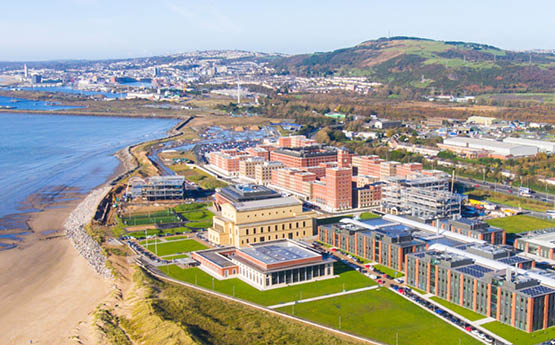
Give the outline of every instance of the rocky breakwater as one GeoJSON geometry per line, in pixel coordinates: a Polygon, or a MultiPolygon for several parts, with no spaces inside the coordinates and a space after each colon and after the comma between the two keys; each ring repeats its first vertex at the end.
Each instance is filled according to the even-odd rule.
{"type": "Polygon", "coordinates": [[[87,196],[71,213],[68,217],[64,225],[65,231],[67,236],[71,241],[76,250],[89,262],[97,273],[106,278],[112,277],[112,273],[106,265],[106,259],[99,244],[88,234],[85,227],[90,221],[95,212],[99,203],[111,188],[108,186],[104,186],[90,192],[87,196]]]}

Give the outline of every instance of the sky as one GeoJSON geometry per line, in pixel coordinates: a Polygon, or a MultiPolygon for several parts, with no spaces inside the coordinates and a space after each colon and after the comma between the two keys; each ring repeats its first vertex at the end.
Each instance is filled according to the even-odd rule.
{"type": "Polygon", "coordinates": [[[23,61],[65,59],[93,59],[139,57],[208,49],[237,49],[272,53],[277,52],[291,54],[333,50],[352,46],[364,41],[389,36],[408,36],[482,43],[512,50],[555,49],[555,0],[514,1],[510,0],[428,0],[367,1],[350,0],[320,1],[305,0],[252,1],[230,0],[220,1],[191,0],[2,0],[0,4],[0,61],[23,61]]]}

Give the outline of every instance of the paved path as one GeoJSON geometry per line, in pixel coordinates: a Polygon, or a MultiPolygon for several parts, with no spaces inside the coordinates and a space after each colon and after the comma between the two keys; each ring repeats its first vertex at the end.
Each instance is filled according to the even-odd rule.
{"type": "Polygon", "coordinates": [[[491,317],[487,317],[473,322],[471,323],[476,326],[480,325],[494,321],[496,321],[497,320],[491,317]]]}
{"type": "Polygon", "coordinates": [[[271,306],[268,306],[268,308],[273,309],[288,306],[295,304],[310,302],[325,299],[344,295],[356,293],[370,290],[380,288],[379,284],[374,286],[366,287],[362,288],[344,291],[337,293],[324,295],[306,299],[289,302],[279,304],[271,306]]]}

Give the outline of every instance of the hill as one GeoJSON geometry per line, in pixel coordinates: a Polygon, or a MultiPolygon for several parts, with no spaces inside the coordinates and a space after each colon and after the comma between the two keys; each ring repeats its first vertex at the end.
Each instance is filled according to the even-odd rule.
{"type": "Polygon", "coordinates": [[[549,53],[509,51],[483,44],[448,41],[438,41],[427,39],[404,37],[391,37],[363,42],[353,47],[333,51],[291,56],[274,60],[271,65],[280,73],[302,76],[367,76],[370,80],[384,83],[392,86],[409,87],[422,90],[431,89],[471,93],[496,92],[552,92],[555,84],[555,54],[549,53]]]}

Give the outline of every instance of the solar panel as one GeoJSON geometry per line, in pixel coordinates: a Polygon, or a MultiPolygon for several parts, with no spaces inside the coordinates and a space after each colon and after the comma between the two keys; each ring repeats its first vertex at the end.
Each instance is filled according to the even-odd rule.
{"type": "Polygon", "coordinates": [[[472,276],[476,278],[480,278],[484,276],[487,273],[493,271],[490,269],[482,266],[476,265],[470,265],[468,266],[464,266],[457,269],[459,272],[472,276]]]}
{"type": "Polygon", "coordinates": [[[524,288],[521,292],[528,295],[533,297],[548,294],[555,292],[555,290],[541,285],[540,285],[529,288],[525,289],[524,288]]]}
{"type": "Polygon", "coordinates": [[[513,256],[511,257],[500,259],[498,261],[506,264],[513,265],[516,263],[520,263],[529,261],[531,260],[518,256],[513,256]]]}

